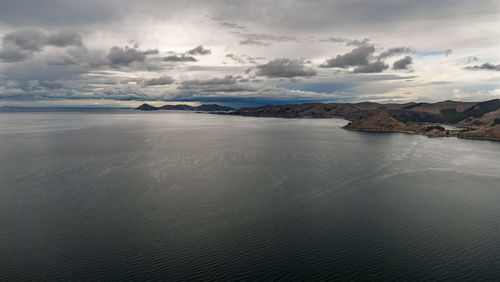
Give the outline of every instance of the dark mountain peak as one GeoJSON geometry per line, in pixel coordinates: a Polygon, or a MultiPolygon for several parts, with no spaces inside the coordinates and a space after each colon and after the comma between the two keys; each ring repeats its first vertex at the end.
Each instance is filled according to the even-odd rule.
{"type": "Polygon", "coordinates": [[[135,109],[138,110],[145,111],[158,110],[158,108],[154,106],[150,105],[146,103],[145,103],[135,109]]]}

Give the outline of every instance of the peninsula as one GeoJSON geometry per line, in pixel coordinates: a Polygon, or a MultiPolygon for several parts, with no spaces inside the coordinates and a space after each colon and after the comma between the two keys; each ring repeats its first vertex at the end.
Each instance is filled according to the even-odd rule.
{"type": "Polygon", "coordinates": [[[482,102],[472,102],[446,101],[434,103],[413,103],[398,104],[394,103],[384,104],[370,102],[352,103],[312,103],[281,105],[273,105],[251,108],[243,108],[226,114],[243,116],[260,117],[303,118],[343,118],[350,121],[344,128],[350,130],[378,132],[400,132],[421,134],[432,137],[441,137],[452,136],[461,138],[495,140],[500,141],[500,98],[482,102]],[[452,129],[448,128],[453,125],[452,129]]]}

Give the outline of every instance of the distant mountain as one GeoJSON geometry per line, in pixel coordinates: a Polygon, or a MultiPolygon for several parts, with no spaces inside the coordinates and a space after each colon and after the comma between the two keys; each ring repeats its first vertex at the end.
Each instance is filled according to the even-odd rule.
{"type": "Polygon", "coordinates": [[[194,111],[217,112],[225,112],[234,111],[235,109],[231,107],[219,105],[217,104],[205,104],[198,106],[191,106],[183,104],[173,105],[165,105],[160,107],[156,107],[145,103],[135,109],[138,110],[144,111],[161,110],[177,110],[194,111]]]}
{"type": "Polygon", "coordinates": [[[182,104],[178,105],[165,105],[158,108],[158,109],[163,110],[193,110],[193,107],[188,105],[182,104]]]}
{"type": "Polygon", "coordinates": [[[148,104],[146,103],[145,103],[140,106],[136,108],[136,110],[147,111],[157,110],[160,109],[156,107],[148,104]]]}
{"type": "Polygon", "coordinates": [[[231,107],[219,105],[217,104],[202,104],[202,105],[195,107],[194,106],[194,110],[199,111],[214,111],[219,112],[234,111],[235,109],[231,107]]]}

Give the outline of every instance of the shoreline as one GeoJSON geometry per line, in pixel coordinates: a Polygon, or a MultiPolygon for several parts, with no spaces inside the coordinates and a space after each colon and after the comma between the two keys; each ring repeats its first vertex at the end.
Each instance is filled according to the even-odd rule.
{"type": "MultiPolygon", "coordinates": [[[[397,132],[424,135],[430,137],[454,137],[468,139],[500,141],[500,98],[487,101],[479,102],[444,101],[433,103],[418,103],[414,102],[402,104],[393,103],[385,104],[370,102],[348,103],[312,103],[277,105],[269,105],[258,107],[249,107],[229,110],[229,107],[213,104],[199,106],[206,109],[212,114],[249,117],[290,118],[320,119],[339,118],[350,122],[343,129],[371,132],[397,132]]],[[[187,105],[183,105],[156,107],[143,103],[137,110],[149,111],[154,110],[192,110],[193,108],[187,105]]]]}

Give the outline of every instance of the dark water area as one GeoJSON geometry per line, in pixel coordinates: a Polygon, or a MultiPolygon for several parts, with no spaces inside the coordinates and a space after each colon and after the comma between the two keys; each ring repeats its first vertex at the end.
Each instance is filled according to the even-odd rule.
{"type": "Polygon", "coordinates": [[[425,137],[416,135],[353,132],[340,129],[347,121],[332,119],[286,119],[252,118],[178,112],[138,112],[131,110],[68,110],[46,111],[9,109],[0,111],[0,280],[204,280],[464,280],[479,281],[500,280],[500,142],[425,137]]]}

